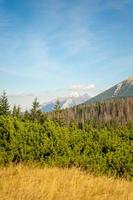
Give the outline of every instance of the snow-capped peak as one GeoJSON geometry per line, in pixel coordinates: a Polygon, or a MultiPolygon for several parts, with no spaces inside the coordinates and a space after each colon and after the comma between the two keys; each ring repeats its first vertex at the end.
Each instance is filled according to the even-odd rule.
{"type": "Polygon", "coordinates": [[[69,97],[71,98],[75,97],[73,98],[78,98],[80,96],[78,92],[73,92],[71,93],[70,93],[69,97]]]}
{"type": "Polygon", "coordinates": [[[127,80],[128,85],[129,84],[133,84],[133,76],[130,76],[127,80]]]}
{"type": "MultiPolygon", "coordinates": [[[[63,109],[72,107],[85,102],[91,97],[87,94],[81,95],[80,96],[78,92],[75,92],[71,94],[67,97],[61,98],[59,98],[61,108],[63,109]]],[[[43,111],[47,112],[52,111],[56,102],[56,100],[55,100],[48,102],[41,105],[43,111]]]]}

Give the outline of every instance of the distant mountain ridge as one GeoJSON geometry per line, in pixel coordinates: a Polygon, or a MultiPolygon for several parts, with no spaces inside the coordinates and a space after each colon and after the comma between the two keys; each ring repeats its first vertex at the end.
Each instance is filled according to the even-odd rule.
{"type": "Polygon", "coordinates": [[[107,100],[122,98],[133,97],[133,76],[131,76],[126,80],[125,80],[109,89],[96,96],[92,98],[85,102],[88,103],[99,102],[107,100]]]}
{"type": "MultiPolygon", "coordinates": [[[[62,98],[58,98],[58,99],[60,102],[61,109],[70,108],[77,105],[81,104],[85,102],[89,99],[90,99],[90,96],[87,94],[83,94],[85,95],[76,95],[62,98]]],[[[55,103],[56,103],[57,99],[55,99],[53,100],[48,102],[41,105],[41,110],[45,112],[48,112],[53,111],[55,103]]]]}

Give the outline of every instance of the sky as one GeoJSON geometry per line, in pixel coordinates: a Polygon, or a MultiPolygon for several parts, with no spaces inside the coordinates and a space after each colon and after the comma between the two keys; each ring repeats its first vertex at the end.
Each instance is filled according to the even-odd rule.
{"type": "Polygon", "coordinates": [[[133,1],[131,0],[46,0],[0,0],[0,91],[6,90],[9,95],[14,96],[40,96],[41,100],[46,101],[55,97],[69,94],[86,93],[93,96],[101,92],[119,82],[133,75],[133,1]]]}

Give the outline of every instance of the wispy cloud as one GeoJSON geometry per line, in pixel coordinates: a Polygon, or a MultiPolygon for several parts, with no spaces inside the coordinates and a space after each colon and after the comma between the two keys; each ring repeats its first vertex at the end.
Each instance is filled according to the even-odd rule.
{"type": "MultiPolygon", "coordinates": [[[[89,80],[97,85],[98,80],[104,79],[107,81],[106,77],[110,76],[114,76],[108,73],[109,69],[114,69],[114,73],[123,71],[124,74],[128,67],[128,72],[132,70],[132,66],[131,65],[132,59],[128,52],[132,46],[131,33],[132,33],[131,26],[128,25],[126,15],[122,15],[122,11],[129,5],[131,4],[131,0],[112,0],[108,1],[98,0],[93,1],[89,0],[80,1],[54,0],[47,1],[39,0],[29,0],[27,1],[19,1],[23,7],[15,9],[6,9],[1,6],[0,13],[0,59],[1,61],[0,66],[1,78],[4,74],[4,78],[12,77],[12,83],[19,77],[26,80],[27,85],[34,89],[33,82],[37,85],[38,88],[53,87],[59,88],[61,86],[66,89],[70,83],[81,83],[81,85],[73,85],[71,90],[87,90],[94,89],[94,87],[90,88],[89,84],[84,85],[83,83],[89,80]]],[[[126,12],[130,19],[130,13],[126,12]]],[[[23,89],[26,90],[27,86],[23,89]]]]}
{"type": "Polygon", "coordinates": [[[69,89],[69,90],[78,91],[87,91],[91,89],[95,89],[95,87],[96,89],[95,84],[73,84],[75,85],[71,85],[69,89]]]}

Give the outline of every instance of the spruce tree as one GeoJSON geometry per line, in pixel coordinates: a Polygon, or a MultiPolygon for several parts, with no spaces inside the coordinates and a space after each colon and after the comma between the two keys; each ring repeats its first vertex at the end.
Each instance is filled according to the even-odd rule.
{"type": "Polygon", "coordinates": [[[41,113],[40,104],[37,99],[38,98],[35,98],[32,104],[31,114],[31,118],[34,119],[38,119],[41,113]]]}
{"type": "Polygon", "coordinates": [[[64,124],[64,122],[61,116],[61,107],[59,99],[58,98],[55,104],[54,109],[55,116],[54,117],[54,121],[60,124],[60,125],[64,124]]]}
{"type": "Polygon", "coordinates": [[[12,113],[12,115],[17,117],[20,118],[21,116],[21,110],[20,106],[18,106],[14,105],[12,113]]]}
{"type": "Polygon", "coordinates": [[[10,113],[10,106],[9,105],[7,96],[5,91],[4,90],[0,98],[0,115],[9,115],[10,113]]]}
{"type": "Polygon", "coordinates": [[[55,104],[54,109],[55,112],[59,112],[61,109],[61,107],[59,99],[58,98],[55,104]]]}
{"type": "Polygon", "coordinates": [[[13,107],[12,115],[15,116],[16,116],[17,110],[17,108],[15,104],[13,107]]]}

